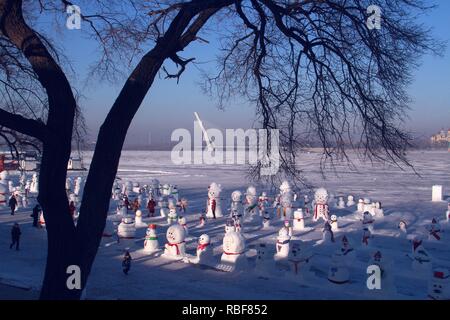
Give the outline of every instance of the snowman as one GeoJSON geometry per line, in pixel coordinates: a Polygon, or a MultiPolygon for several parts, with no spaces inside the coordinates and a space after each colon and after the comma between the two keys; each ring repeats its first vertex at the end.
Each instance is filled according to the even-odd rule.
{"type": "Polygon", "coordinates": [[[412,254],[410,258],[412,259],[412,269],[416,271],[423,272],[427,272],[431,271],[432,267],[432,264],[431,257],[429,254],[422,245],[423,241],[421,237],[417,236],[412,242],[412,254]]]}
{"type": "Polygon", "coordinates": [[[265,243],[260,243],[257,248],[257,252],[255,264],[255,273],[262,276],[267,276],[272,275],[274,268],[274,262],[272,258],[269,254],[268,249],[265,243]]]}
{"type": "Polygon", "coordinates": [[[166,196],[161,195],[158,199],[158,206],[160,209],[160,213],[161,217],[167,217],[169,213],[168,202],[168,200],[166,196]]]}
{"type": "Polygon", "coordinates": [[[140,186],[138,182],[134,182],[132,185],[132,191],[135,193],[140,193],[140,186]]]}
{"type": "Polygon", "coordinates": [[[196,252],[196,256],[194,259],[190,258],[189,257],[188,262],[193,263],[205,265],[212,265],[213,263],[213,249],[212,249],[210,237],[206,234],[203,234],[199,237],[196,252]]]}
{"type": "Polygon", "coordinates": [[[394,294],[397,290],[394,284],[394,280],[392,272],[391,273],[392,267],[392,263],[385,258],[380,251],[376,251],[373,255],[371,259],[368,264],[369,267],[373,265],[378,266],[381,272],[381,290],[369,290],[369,293],[374,294],[383,294],[384,296],[387,294],[394,294]]]}
{"type": "Polygon", "coordinates": [[[290,227],[290,222],[289,220],[285,220],[284,223],[284,227],[287,231],[289,236],[292,237],[293,233],[293,230],[291,226],[290,227]]]}
{"type": "Polygon", "coordinates": [[[130,216],[124,216],[121,221],[121,222],[118,227],[118,235],[120,238],[127,239],[134,239],[136,234],[136,228],[134,218],[130,216]]]}
{"type": "Polygon", "coordinates": [[[223,217],[222,213],[220,201],[221,185],[214,182],[213,181],[208,188],[207,210],[206,218],[212,218],[223,217]]]}
{"type": "Polygon", "coordinates": [[[344,209],[346,206],[346,204],[344,200],[344,197],[340,196],[338,199],[337,208],[342,209],[344,209]]]}
{"type": "Polygon", "coordinates": [[[294,213],[293,226],[293,230],[297,231],[301,231],[304,230],[305,226],[304,217],[302,208],[298,208],[294,213]]]}
{"type": "Polygon", "coordinates": [[[0,205],[7,205],[8,195],[8,190],[7,183],[8,175],[6,171],[4,171],[0,173],[0,205]]]}
{"type": "Polygon", "coordinates": [[[77,197],[81,197],[83,193],[84,185],[82,177],[78,177],[75,182],[74,192],[77,197]]]}
{"type": "Polygon", "coordinates": [[[177,224],[172,224],[167,230],[166,236],[167,240],[165,247],[164,256],[169,258],[182,259],[185,255],[185,230],[181,225],[177,224]]]}
{"type": "Polygon", "coordinates": [[[189,234],[186,218],[182,216],[181,215],[178,219],[178,223],[184,228],[186,237],[189,235],[189,234]]]}
{"type": "Polygon", "coordinates": [[[276,202],[280,203],[279,204],[279,212],[277,212],[278,216],[282,219],[290,219],[292,214],[292,204],[294,196],[293,197],[293,192],[290,185],[288,181],[283,181],[281,185],[280,186],[280,192],[276,202]]]}
{"type": "Polygon", "coordinates": [[[159,250],[159,245],[156,230],[156,225],[154,224],[150,224],[147,229],[145,238],[144,243],[144,251],[147,253],[152,253],[159,250]]]}
{"type": "Polygon", "coordinates": [[[429,232],[428,239],[432,241],[440,241],[441,239],[441,229],[440,225],[436,219],[434,218],[433,217],[431,224],[426,227],[427,231],[429,232]]]}
{"type": "Polygon", "coordinates": [[[249,219],[253,219],[254,215],[259,213],[258,212],[258,201],[256,189],[254,186],[249,186],[246,191],[245,196],[245,217],[249,219]]]}
{"type": "Polygon", "coordinates": [[[73,186],[73,182],[72,178],[68,177],[67,176],[66,181],[65,188],[67,193],[70,194],[72,190],[73,186]]]}
{"type": "Polygon", "coordinates": [[[263,221],[262,228],[264,229],[268,229],[270,226],[270,215],[269,211],[265,210],[267,211],[264,211],[263,217],[263,221]]]}
{"type": "Polygon", "coordinates": [[[346,202],[347,207],[349,207],[355,205],[354,197],[351,195],[350,194],[347,198],[347,204],[346,202]]]}
{"type": "Polygon", "coordinates": [[[9,180],[8,183],[8,187],[9,193],[13,194],[15,192],[15,188],[13,182],[14,181],[9,180]]]}
{"type": "Polygon", "coordinates": [[[226,233],[223,240],[223,253],[221,257],[221,262],[225,267],[227,271],[235,271],[245,269],[247,266],[247,261],[244,253],[245,247],[245,240],[241,234],[235,231],[231,231],[226,233]]]}
{"type": "Polygon", "coordinates": [[[32,181],[30,187],[30,192],[34,193],[38,193],[39,191],[39,178],[37,174],[38,173],[34,173],[32,177],[32,181]]]}
{"type": "Polygon", "coordinates": [[[29,205],[27,195],[28,194],[24,193],[21,195],[22,203],[22,207],[26,209],[27,207],[28,209],[28,203],[29,205]]]}
{"type": "Polygon", "coordinates": [[[363,227],[367,227],[370,231],[371,232],[373,232],[374,228],[373,227],[374,221],[375,221],[372,216],[367,210],[365,213],[364,211],[362,222],[363,227]]]}
{"type": "Polygon", "coordinates": [[[449,223],[450,223],[450,201],[448,204],[447,210],[448,209],[446,212],[446,222],[449,223]]]}
{"type": "Polygon", "coordinates": [[[338,217],[335,215],[331,215],[329,223],[330,223],[332,231],[334,232],[339,231],[338,221],[338,217]]]}
{"type": "Polygon", "coordinates": [[[262,215],[263,216],[265,212],[266,212],[269,205],[269,199],[266,192],[262,192],[258,199],[258,207],[260,215],[262,215]]]}
{"type": "Polygon", "coordinates": [[[291,246],[289,255],[288,260],[290,264],[290,269],[294,276],[300,279],[300,280],[304,279],[304,274],[309,272],[310,266],[310,261],[312,257],[312,254],[298,243],[295,243],[291,246]]]}
{"type": "Polygon", "coordinates": [[[384,217],[384,209],[382,207],[381,202],[375,202],[374,204],[373,213],[374,211],[374,216],[377,217],[384,217]]]}
{"type": "Polygon", "coordinates": [[[327,202],[328,204],[328,194],[327,190],[323,188],[320,188],[316,190],[315,194],[314,215],[313,219],[314,221],[318,221],[319,219],[323,219],[324,221],[328,221],[329,219],[329,208],[327,202]]]}
{"type": "Polygon", "coordinates": [[[367,246],[369,246],[369,241],[372,237],[372,234],[369,228],[370,227],[365,226],[363,227],[362,240],[362,245],[367,246]]]}
{"type": "Polygon", "coordinates": [[[289,235],[289,231],[284,227],[279,230],[279,231],[276,243],[276,252],[274,258],[276,260],[287,259],[289,254],[290,242],[291,238],[289,235]]]}
{"type": "Polygon", "coordinates": [[[349,262],[348,256],[343,254],[339,249],[333,255],[331,260],[331,264],[328,273],[328,280],[335,284],[344,284],[350,282],[350,271],[348,266],[349,262]]]}
{"type": "Polygon", "coordinates": [[[341,246],[340,251],[343,256],[345,256],[349,257],[349,260],[351,260],[355,259],[356,255],[354,248],[351,245],[347,237],[344,235],[341,240],[341,246]]]}
{"type": "Polygon", "coordinates": [[[428,285],[428,298],[434,300],[450,300],[450,274],[448,269],[440,268],[435,270],[434,270],[431,278],[428,285]]]}
{"type": "Polygon", "coordinates": [[[325,223],[322,231],[323,235],[321,243],[331,243],[335,242],[334,235],[331,225],[327,220],[325,223]]]}
{"type": "Polygon", "coordinates": [[[363,212],[368,212],[370,213],[372,209],[372,203],[370,199],[368,198],[364,198],[363,203],[364,201],[363,212]]]}
{"type": "Polygon", "coordinates": [[[363,199],[359,199],[358,201],[357,208],[357,212],[362,213],[364,212],[364,201],[363,199]]]}
{"type": "Polygon", "coordinates": [[[407,223],[403,220],[401,220],[398,225],[399,233],[400,231],[399,236],[405,238],[407,237],[407,223]]]}
{"type": "Polygon", "coordinates": [[[142,212],[141,210],[137,210],[135,214],[135,221],[136,227],[145,225],[146,227],[146,225],[143,221],[142,212]]]}
{"type": "Polygon", "coordinates": [[[230,214],[232,218],[236,216],[240,218],[242,217],[244,210],[242,203],[242,193],[239,191],[237,190],[232,192],[231,197],[230,214]]]}
{"type": "Polygon", "coordinates": [[[176,222],[178,218],[177,209],[177,208],[175,204],[172,200],[173,199],[169,199],[169,201],[168,205],[169,211],[167,217],[167,222],[169,225],[176,222]]]}
{"type": "Polygon", "coordinates": [[[227,233],[232,231],[236,231],[235,224],[233,219],[227,219],[225,226],[225,233],[227,233]]]}
{"type": "Polygon", "coordinates": [[[171,188],[171,194],[170,194],[175,200],[177,203],[179,200],[179,194],[178,187],[175,185],[174,184],[171,188]]]}

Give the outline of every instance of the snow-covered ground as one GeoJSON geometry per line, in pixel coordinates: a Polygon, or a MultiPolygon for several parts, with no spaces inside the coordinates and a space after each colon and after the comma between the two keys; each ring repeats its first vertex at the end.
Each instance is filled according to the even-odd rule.
{"type": "MultiPolygon", "coordinates": [[[[312,185],[325,187],[334,197],[352,195],[357,199],[366,197],[383,203],[385,217],[375,220],[374,237],[369,248],[361,246],[361,215],[355,213],[356,207],[338,209],[330,202],[331,213],[339,217],[340,231],[335,234],[338,243],[329,245],[320,245],[323,223],[306,220],[307,231],[294,233],[294,240],[303,242],[314,254],[310,262],[311,271],[303,280],[293,276],[291,272],[274,272],[262,277],[254,271],[256,248],[259,243],[266,243],[273,254],[277,234],[283,223],[274,218],[270,229],[262,230],[260,225],[245,225],[244,234],[246,239],[249,268],[246,272],[228,273],[165,259],[156,254],[146,255],[142,250],[146,227],[137,229],[138,238],[130,242],[122,241],[119,245],[110,238],[104,238],[94,265],[87,288],[87,298],[92,299],[368,299],[377,298],[426,299],[429,275],[415,272],[411,269],[411,259],[407,256],[411,251],[410,240],[399,237],[398,222],[405,219],[410,234],[426,234],[425,226],[436,216],[444,230],[441,242],[424,241],[424,246],[433,257],[436,267],[450,268],[450,227],[445,220],[447,202],[431,203],[431,187],[436,184],[444,186],[444,198],[450,201],[450,153],[443,151],[414,151],[409,156],[419,175],[390,166],[374,166],[364,161],[357,162],[358,172],[351,171],[346,165],[336,165],[336,172],[328,171],[324,180],[319,169],[320,156],[311,152],[301,156],[301,166],[312,185]],[[371,257],[378,249],[391,263],[392,267],[387,270],[393,277],[398,293],[394,295],[382,289],[378,294],[368,293],[366,286],[366,268],[371,257]],[[356,250],[356,259],[351,265],[351,283],[339,285],[330,283],[327,278],[332,253],[340,246],[340,239],[345,233],[356,250]],[[121,261],[125,247],[129,247],[133,260],[130,274],[126,277],[121,271],[121,261]]],[[[200,213],[204,211],[207,197],[207,186],[214,181],[221,184],[223,189],[221,196],[223,210],[229,207],[231,192],[238,189],[245,193],[248,184],[245,167],[234,165],[209,166],[205,165],[174,165],[170,160],[170,152],[123,151],[118,177],[126,181],[130,180],[145,184],[155,177],[163,183],[177,184],[181,195],[189,200],[187,219],[189,230],[187,253],[195,254],[197,239],[203,233],[210,234],[214,247],[215,259],[219,262],[226,218],[208,221],[203,228],[197,227],[200,213]]],[[[0,207],[0,283],[12,284],[21,287],[38,289],[43,275],[46,256],[46,229],[39,230],[31,227],[30,209],[19,209],[15,216],[10,216],[8,208],[0,207]],[[22,230],[21,251],[9,250],[10,229],[13,222],[19,222],[22,230]]],[[[166,221],[160,217],[143,219],[148,223],[156,223],[160,247],[165,243],[166,221]]],[[[308,193],[312,196],[309,190],[294,190],[301,196],[308,193]]],[[[264,186],[256,186],[258,193],[265,191],[264,186]]],[[[87,173],[71,172],[72,177],[87,173]]],[[[90,154],[86,154],[85,159],[88,166],[90,154]]],[[[111,215],[116,214],[112,202],[111,215]]],[[[13,176],[13,180],[18,181],[18,176],[13,176]]]]}

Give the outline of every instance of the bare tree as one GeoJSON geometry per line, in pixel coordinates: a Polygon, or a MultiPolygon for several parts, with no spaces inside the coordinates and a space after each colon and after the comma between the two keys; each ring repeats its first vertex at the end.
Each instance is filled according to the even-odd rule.
{"type": "MultiPolygon", "coordinates": [[[[313,134],[323,146],[325,156],[344,155],[347,146],[359,147],[369,156],[408,164],[403,153],[409,137],[398,127],[407,102],[405,88],[418,57],[425,52],[435,50],[433,40],[424,28],[414,22],[414,14],[428,8],[419,0],[340,1],[336,0],[310,1],[239,0],[145,1],[86,1],[77,4],[83,8],[81,19],[89,28],[89,35],[100,44],[101,53],[93,73],[109,79],[119,72],[125,72],[129,75],[100,129],[84,192],[78,224],[75,228],[69,212],[65,189],[66,167],[70,152],[77,106],[73,89],[51,45],[23,18],[34,4],[17,0],[0,0],[0,30],[2,39],[26,60],[28,69],[45,92],[47,111],[44,120],[40,121],[4,108],[0,109],[0,125],[40,140],[43,146],[39,200],[44,209],[48,234],[48,257],[41,299],[78,299],[81,291],[66,288],[66,270],[69,265],[81,266],[82,284],[84,288],[97,252],[107,215],[111,190],[117,170],[125,137],[131,122],[159,71],[167,78],[178,80],[194,58],[183,58],[180,54],[192,41],[205,41],[201,33],[209,26],[220,25],[219,37],[223,44],[218,73],[207,78],[205,89],[219,98],[219,104],[239,93],[255,104],[261,127],[281,129],[281,173],[298,177],[295,160],[296,152],[313,134]],[[368,18],[367,7],[374,2],[383,9],[382,29],[370,31],[365,22],[368,18]],[[171,74],[164,65],[167,59],[180,68],[171,74]],[[120,68],[120,61],[128,62],[120,68]]],[[[36,9],[59,17],[72,2],[39,0],[36,9]]]]}

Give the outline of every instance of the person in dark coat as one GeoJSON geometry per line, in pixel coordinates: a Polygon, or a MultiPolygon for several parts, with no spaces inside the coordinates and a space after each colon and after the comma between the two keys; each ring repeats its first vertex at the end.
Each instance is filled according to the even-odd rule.
{"type": "Polygon", "coordinates": [[[69,205],[69,210],[72,217],[73,218],[75,217],[76,211],[76,207],[74,201],[71,201],[69,205]]]}
{"type": "Polygon", "coordinates": [[[18,203],[16,198],[13,194],[9,200],[9,206],[11,209],[11,215],[14,215],[14,213],[18,203]]]}
{"type": "Polygon", "coordinates": [[[16,246],[16,250],[19,250],[19,245],[20,241],[21,231],[19,226],[18,223],[14,223],[13,228],[12,226],[11,232],[12,242],[10,246],[10,249],[12,249],[15,244],[16,246]]]}
{"type": "Polygon", "coordinates": [[[33,227],[39,228],[38,222],[39,218],[39,214],[41,210],[40,206],[37,204],[33,209],[31,216],[33,219],[33,227]]]}
{"type": "Polygon", "coordinates": [[[153,217],[155,213],[155,209],[156,203],[153,198],[150,198],[147,205],[147,208],[149,212],[149,217],[153,217]]]}
{"type": "Polygon", "coordinates": [[[128,275],[128,273],[130,269],[131,265],[131,261],[132,259],[130,254],[128,250],[125,253],[122,263],[122,265],[123,271],[125,275],[128,275]]]}

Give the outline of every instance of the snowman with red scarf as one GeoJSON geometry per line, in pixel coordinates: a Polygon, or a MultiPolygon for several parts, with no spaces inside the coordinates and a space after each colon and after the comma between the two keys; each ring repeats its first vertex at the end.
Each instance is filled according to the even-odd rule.
{"type": "Polygon", "coordinates": [[[213,264],[213,249],[212,249],[210,237],[206,234],[202,234],[199,238],[195,257],[186,257],[185,262],[194,263],[194,264],[211,265],[213,264]]]}
{"type": "Polygon", "coordinates": [[[165,245],[165,250],[163,255],[168,258],[175,259],[182,259],[185,255],[185,230],[181,225],[177,224],[172,224],[167,230],[166,236],[167,242],[165,245]]]}
{"type": "Polygon", "coordinates": [[[220,199],[221,188],[220,184],[214,183],[213,181],[208,188],[207,210],[206,217],[209,218],[214,218],[223,217],[221,208],[220,199]]]}
{"type": "Polygon", "coordinates": [[[314,212],[313,221],[317,221],[322,218],[325,222],[329,220],[329,211],[328,200],[329,196],[327,190],[324,188],[320,188],[315,191],[314,207],[314,212]]]}
{"type": "Polygon", "coordinates": [[[230,231],[225,234],[223,241],[223,253],[221,257],[221,262],[223,270],[232,272],[233,271],[241,270],[247,267],[247,262],[244,251],[245,251],[245,240],[241,234],[235,231],[230,231]]]}

